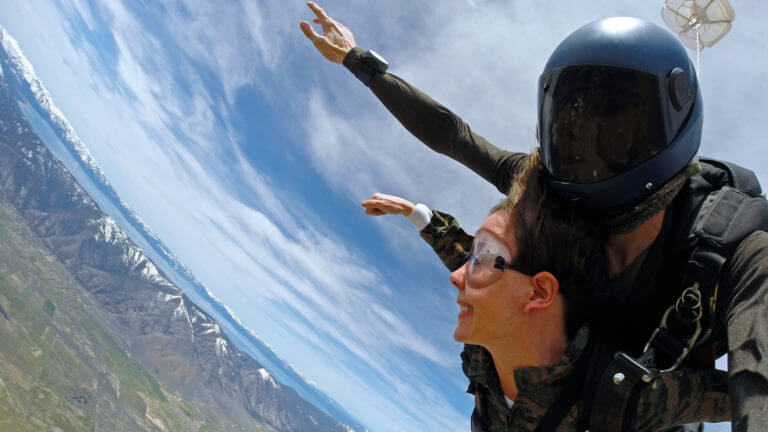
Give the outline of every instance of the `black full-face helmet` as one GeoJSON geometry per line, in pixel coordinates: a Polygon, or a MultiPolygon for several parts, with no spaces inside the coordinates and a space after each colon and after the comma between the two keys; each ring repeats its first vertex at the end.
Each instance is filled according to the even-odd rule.
{"type": "Polygon", "coordinates": [[[682,44],[669,32],[653,24],[634,18],[617,17],[600,20],[580,28],[565,39],[553,52],[539,80],[538,123],[542,155],[551,186],[563,197],[575,201],[578,206],[593,211],[609,211],[629,207],[653,194],[691,162],[699,148],[702,126],[702,103],[695,70],[682,44]]]}

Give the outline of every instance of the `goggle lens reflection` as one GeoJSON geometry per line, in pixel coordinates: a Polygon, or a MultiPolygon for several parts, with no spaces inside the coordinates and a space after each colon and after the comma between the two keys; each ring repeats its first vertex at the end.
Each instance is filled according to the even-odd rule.
{"type": "Polygon", "coordinates": [[[497,258],[500,257],[506,262],[511,262],[510,252],[500,239],[493,235],[484,231],[479,231],[475,236],[470,253],[466,277],[466,281],[471,287],[478,288],[490,285],[496,281],[501,277],[502,270],[496,267],[497,258]]]}

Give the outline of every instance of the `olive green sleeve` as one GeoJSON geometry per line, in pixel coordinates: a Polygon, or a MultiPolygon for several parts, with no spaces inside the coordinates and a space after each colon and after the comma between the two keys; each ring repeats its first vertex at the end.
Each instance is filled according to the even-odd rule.
{"type": "Polygon", "coordinates": [[[730,391],[733,403],[733,432],[742,432],[765,431],[768,426],[768,234],[764,231],[756,231],[742,241],[733,254],[724,271],[720,287],[723,298],[722,310],[727,324],[727,335],[730,391]]]}
{"type": "Polygon", "coordinates": [[[421,237],[430,245],[446,267],[451,271],[455,271],[459,268],[468,260],[473,238],[462,229],[454,217],[448,214],[433,210],[433,214],[430,222],[420,233],[421,237]]]}
{"type": "Polygon", "coordinates": [[[501,193],[506,195],[517,170],[525,154],[506,151],[494,146],[481,136],[473,132],[467,124],[458,116],[445,107],[397,76],[389,73],[378,74],[372,81],[370,88],[376,96],[407,130],[430,148],[451,158],[466,166],[495,186],[501,193]]]}
{"type": "Polygon", "coordinates": [[[674,371],[663,373],[642,389],[636,406],[635,419],[633,430],[639,432],[654,432],[667,429],[676,425],[694,422],[717,422],[731,420],[731,403],[728,391],[728,378],[726,372],[712,369],[679,369],[674,371]]]}

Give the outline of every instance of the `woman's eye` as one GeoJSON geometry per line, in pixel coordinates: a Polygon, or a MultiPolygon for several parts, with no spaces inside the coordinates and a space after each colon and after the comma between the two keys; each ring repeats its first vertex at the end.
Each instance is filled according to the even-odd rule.
{"type": "Polygon", "coordinates": [[[488,267],[492,260],[492,255],[488,254],[483,254],[478,257],[478,264],[483,267],[488,267]]]}

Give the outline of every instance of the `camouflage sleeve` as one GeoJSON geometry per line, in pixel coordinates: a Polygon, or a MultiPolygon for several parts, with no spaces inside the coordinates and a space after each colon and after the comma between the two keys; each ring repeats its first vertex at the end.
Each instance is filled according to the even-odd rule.
{"type": "Polygon", "coordinates": [[[635,414],[635,426],[633,430],[637,432],[656,432],[677,425],[699,421],[706,422],[717,422],[731,420],[731,404],[728,392],[728,375],[723,371],[711,369],[679,369],[674,371],[663,373],[640,391],[635,414]]]}
{"type": "Polygon", "coordinates": [[[421,237],[431,246],[443,263],[450,271],[454,271],[463,265],[469,259],[469,251],[472,245],[473,237],[465,232],[459,225],[455,218],[448,214],[433,210],[433,214],[430,222],[420,233],[421,237]]]}

